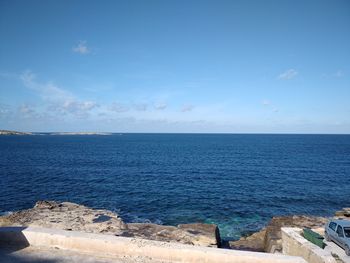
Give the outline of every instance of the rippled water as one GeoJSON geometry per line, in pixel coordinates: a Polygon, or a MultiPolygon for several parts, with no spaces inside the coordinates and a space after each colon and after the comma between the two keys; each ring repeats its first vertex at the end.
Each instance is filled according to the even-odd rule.
{"type": "Polygon", "coordinates": [[[241,235],[259,229],[274,215],[298,214],[331,215],[334,211],[350,204],[350,135],[255,135],[125,134],[107,136],[54,136],[50,135],[30,136],[0,136],[0,212],[11,211],[32,207],[36,200],[46,199],[81,203],[92,207],[109,209],[118,212],[126,221],[151,222],[175,225],[180,223],[199,222],[215,223],[219,225],[222,235],[229,238],[237,238],[241,235]]]}

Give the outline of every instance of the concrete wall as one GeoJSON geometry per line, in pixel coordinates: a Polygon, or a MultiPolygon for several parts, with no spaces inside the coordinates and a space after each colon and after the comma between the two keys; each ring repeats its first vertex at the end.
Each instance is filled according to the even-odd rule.
{"type": "Polygon", "coordinates": [[[312,263],[336,263],[335,259],[329,252],[324,250],[305,239],[301,234],[303,229],[297,228],[281,228],[282,234],[282,240],[283,254],[303,257],[307,262],[312,263]]]}
{"type": "Polygon", "coordinates": [[[305,260],[299,257],[294,257],[282,255],[241,251],[185,245],[180,244],[121,237],[110,235],[94,234],[70,231],[66,231],[53,229],[37,228],[30,227],[26,228],[6,227],[0,229],[0,244],[11,244],[25,243],[25,245],[40,247],[57,247],[63,249],[78,251],[95,255],[125,256],[136,257],[150,257],[154,259],[172,262],[197,262],[203,263],[208,262],[233,263],[306,263],[305,260]]]}

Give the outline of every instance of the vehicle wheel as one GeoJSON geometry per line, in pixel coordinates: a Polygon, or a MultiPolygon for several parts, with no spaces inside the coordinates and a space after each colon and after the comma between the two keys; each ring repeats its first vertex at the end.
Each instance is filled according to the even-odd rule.
{"type": "Polygon", "coordinates": [[[326,241],[330,242],[331,240],[327,232],[326,231],[325,236],[326,241]]]}
{"type": "Polygon", "coordinates": [[[350,256],[350,250],[348,246],[346,244],[345,249],[345,254],[348,256],[350,256]]]}

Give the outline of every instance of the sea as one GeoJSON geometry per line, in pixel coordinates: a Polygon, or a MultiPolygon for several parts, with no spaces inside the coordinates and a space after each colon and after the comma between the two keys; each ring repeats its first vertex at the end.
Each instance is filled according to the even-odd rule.
{"type": "Polygon", "coordinates": [[[127,222],[149,222],[168,225],[198,222],[218,224],[223,239],[234,240],[260,229],[274,216],[301,214],[323,216],[330,216],[343,207],[350,207],[350,135],[225,134],[138,134],[125,133],[108,135],[58,135],[44,134],[17,136],[0,136],[0,213],[4,214],[18,210],[30,208],[39,200],[52,200],[76,202],[90,207],[107,209],[116,212],[127,222]]]}

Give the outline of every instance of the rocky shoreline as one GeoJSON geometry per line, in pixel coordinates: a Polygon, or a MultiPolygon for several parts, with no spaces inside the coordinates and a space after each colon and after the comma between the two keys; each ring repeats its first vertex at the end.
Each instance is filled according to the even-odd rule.
{"type": "Polygon", "coordinates": [[[53,201],[38,201],[33,208],[16,212],[0,217],[0,226],[33,226],[66,230],[106,234],[120,236],[140,238],[159,241],[172,242],[210,247],[221,247],[219,231],[217,225],[200,223],[190,224],[183,224],[176,226],[169,226],[146,223],[125,223],[117,214],[107,210],[92,209],[85,206],[67,202],[60,203],[53,201]]]}
{"type": "MultiPolygon", "coordinates": [[[[282,253],[281,227],[289,227],[308,228],[312,229],[322,235],[324,234],[324,227],[327,222],[330,218],[328,217],[322,217],[298,215],[293,216],[287,216],[273,217],[267,225],[267,226],[255,233],[249,236],[240,238],[238,241],[230,241],[228,246],[232,249],[246,250],[251,251],[261,252],[278,253],[282,253]]],[[[350,208],[344,208],[341,210],[336,212],[334,216],[335,218],[350,219],[350,208]]]]}
{"type": "MultiPolygon", "coordinates": [[[[66,202],[59,203],[54,201],[38,201],[33,208],[12,213],[8,215],[0,216],[0,226],[34,226],[84,232],[93,233],[99,233],[119,236],[140,238],[144,239],[187,244],[198,246],[215,247],[221,247],[235,249],[261,252],[278,253],[282,251],[281,238],[281,227],[290,227],[311,228],[322,234],[325,224],[329,218],[324,217],[306,216],[289,216],[273,217],[266,227],[259,231],[247,237],[243,237],[239,240],[222,243],[218,227],[213,224],[194,223],[192,224],[183,224],[176,226],[169,226],[146,223],[125,223],[117,214],[107,210],[93,209],[80,205],[74,203],[66,202]]],[[[336,212],[335,217],[342,218],[350,218],[350,208],[344,208],[343,210],[336,212]]]]}
{"type": "Polygon", "coordinates": [[[280,217],[273,217],[268,224],[268,225],[261,230],[247,237],[243,237],[237,241],[229,241],[230,248],[234,249],[254,251],[259,252],[282,252],[281,237],[281,227],[295,227],[317,229],[321,230],[324,226],[328,219],[324,217],[306,216],[282,216],[280,217]]]}

